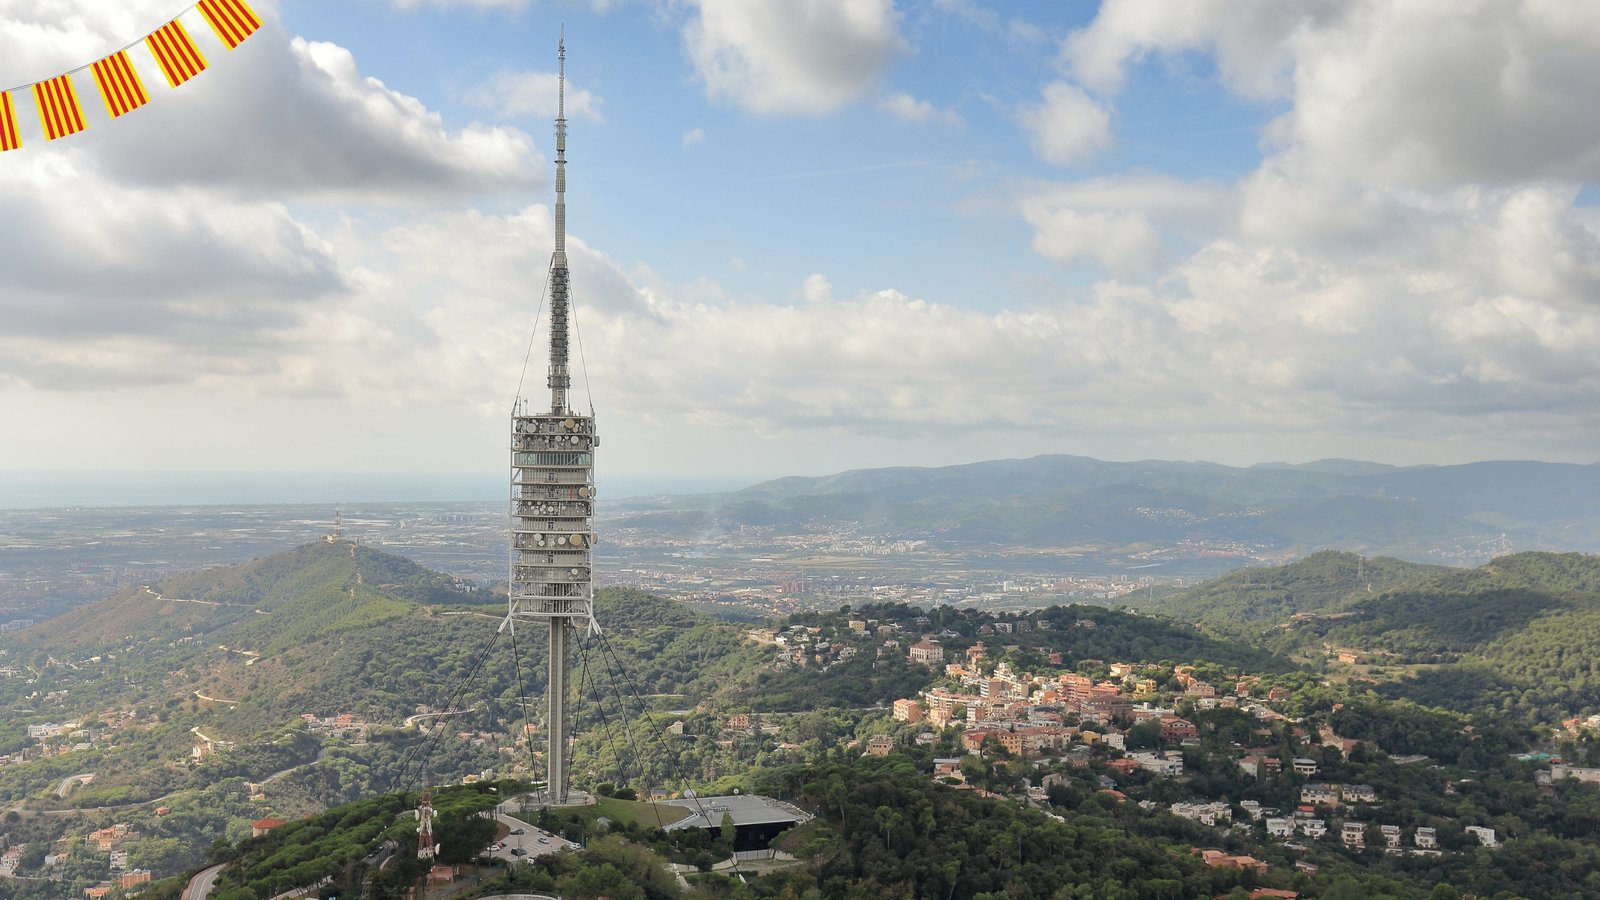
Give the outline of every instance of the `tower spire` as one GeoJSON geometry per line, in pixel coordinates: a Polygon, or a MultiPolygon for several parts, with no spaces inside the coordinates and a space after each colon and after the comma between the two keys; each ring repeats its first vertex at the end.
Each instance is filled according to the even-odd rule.
{"type": "Polygon", "coordinates": [[[551,266],[551,323],[548,385],[552,393],[552,414],[568,413],[570,385],[568,325],[570,304],[568,267],[565,246],[566,206],[564,197],[566,188],[565,159],[567,124],[564,113],[564,65],[564,28],[558,44],[558,113],[555,124],[556,146],[556,194],[554,218],[554,248],[551,266]]]}

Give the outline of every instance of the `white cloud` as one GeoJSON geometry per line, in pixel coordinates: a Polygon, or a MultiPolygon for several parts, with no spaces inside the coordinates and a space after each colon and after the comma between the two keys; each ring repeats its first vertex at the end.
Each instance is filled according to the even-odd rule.
{"type": "Polygon", "coordinates": [[[1326,175],[1402,186],[1435,187],[1464,182],[1535,178],[1590,180],[1600,177],[1600,120],[1591,114],[1590,86],[1600,82],[1600,6],[1585,3],[1418,0],[1354,3],[1328,1],[1228,0],[1110,0],[1089,26],[1069,36],[1062,47],[1065,66],[1083,83],[1107,93],[1119,90],[1128,67],[1153,54],[1174,55],[1197,50],[1211,54],[1227,87],[1253,99],[1290,99],[1294,107],[1271,133],[1305,154],[1307,166],[1326,175]]]}
{"type": "Polygon", "coordinates": [[[698,146],[704,142],[705,138],[705,132],[699,128],[691,128],[683,133],[680,140],[681,147],[686,150],[698,146]]]}
{"type": "Polygon", "coordinates": [[[1019,118],[1029,136],[1034,153],[1045,161],[1062,165],[1072,165],[1081,163],[1108,149],[1112,143],[1109,112],[1080,89],[1067,83],[1058,81],[1045,85],[1042,90],[1043,101],[1020,110],[1019,118]]]}
{"type": "MultiPolygon", "coordinates": [[[[478,108],[493,111],[506,116],[534,116],[553,119],[558,111],[559,75],[555,73],[504,70],[497,73],[468,95],[467,100],[478,108]]],[[[576,88],[569,81],[566,91],[566,111],[568,118],[603,122],[601,109],[604,101],[590,91],[576,88]]]]}
{"type": "MultiPolygon", "coordinates": [[[[84,75],[78,86],[89,116],[89,135],[50,145],[25,134],[22,154],[50,154],[78,146],[98,157],[108,173],[121,181],[168,185],[223,185],[236,194],[285,199],[346,200],[393,203],[534,186],[543,182],[542,162],[527,134],[511,128],[471,125],[458,130],[446,129],[438,112],[360,72],[351,53],[340,46],[288,36],[276,20],[272,3],[261,3],[265,27],[234,51],[224,51],[195,11],[182,17],[213,64],[177,91],[153,90],[150,104],[110,124],[105,118],[84,75]]],[[[173,10],[150,0],[107,6],[80,0],[56,0],[46,4],[0,0],[0,38],[20,51],[6,62],[17,67],[17,79],[45,77],[80,64],[163,23],[173,10]]],[[[148,87],[164,83],[149,54],[138,49],[129,56],[148,87]]]]}
{"type": "Polygon", "coordinates": [[[29,223],[0,242],[0,318],[8,323],[0,339],[0,376],[51,390],[194,381],[218,373],[255,374],[272,367],[274,356],[292,344],[286,334],[314,304],[342,294],[347,288],[330,247],[277,203],[235,202],[182,191],[120,185],[98,169],[88,153],[80,150],[7,159],[8,178],[0,186],[0,220],[29,223]]]}
{"type": "Polygon", "coordinates": [[[1060,184],[1027,184],[1019,191],[1018,210],[1034,231],[1033,250],[1061,266],[1092,259],[1114,276],[1125,278],[1154,275],[1166,258],[1161,229],[1170,228],[1194,240],[1231,220],[1234,200],[1228,187],[1204,182],[1185,182],[1165,176],[1113,176],[1060,184]]]}
{"type": "Polygon", "coordinates": [[[918,99],[904,92],[896,92],[880,99],[879,108],[899,120],[917,124],[935,122],[948,125],[961,125],[964,121],[952,110],[941,110],[928,101],[918,99]]]}
{"type": "Polygon", "coordinates": [[[1112,274],[1125,277],[1151,274],[1163,260],[1161,237],[1147,217],[1138,212],[1083,212],[1067,208],[1058,208],[1047,212],[1025,213],[1025,218],[1035,228],[1034,249],[1043,256],[1059,264],[1067,264],[1083,258],[1093,258],[1112,274]]]}
{"type": "Polygon", "coordinates": [[[727,101],[754,113],[818,115],[832,112],[862,95],[904,45],[891,0],[693,0],[698,13],[685,25],[684,38],[691,59],[711,98],[727,101]]]}
{"type": "Polygon", "coordinates": [[[396,203],[475,192],[529,187],[542,182],[542,162],[527,134],[512,128],[475,126],[448,132],[439,116],[416,99],[389,89],[376,79],[361,76],[350,52],[340,46],[270,33],[242,45],[237,55],[185,85],[181,97],[164,98],[116,123],[96,144],[110,172],[128,180],[164,184],[213,184],[241,193],[333,201],[396,203]]]}
{"type": "Polygon", "coordinates": [[[832,299],[832,286],[826,276],[820,273],[813,273],[806,278],[802,289],[802,295],[807,303],[816,304],[826,303],[832,299]]]}

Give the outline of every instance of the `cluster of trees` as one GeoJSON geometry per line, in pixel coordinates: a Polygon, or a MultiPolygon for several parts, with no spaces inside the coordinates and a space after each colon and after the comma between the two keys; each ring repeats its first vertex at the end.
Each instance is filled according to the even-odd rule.
{"type": "MultiPolygon", "coordinates": [[[[385,794],[335,808],[320,815],[289,823],[233,846],[220,842],[211,849],[211,861],[228,863],[216,883],[215,900],[251,900],[273,896],[284,891],[329,880],[339,894],[360,895],[372,872],[368,868],[382,856],[386,843],[397,859],[393,868],[377,878],[389,889],[400,891],[422,872],[416,857],[416,820],[412,813],[420,802],[420,794],[385,794]]],[[[443,864],[472,861],[493,838],[496,830],[493,818],[480,815],[500,802],[502,789],[509,794],[526,787],[513,781],[444,788],[431,797],[434,809],[433,832],[443,864]]]]}

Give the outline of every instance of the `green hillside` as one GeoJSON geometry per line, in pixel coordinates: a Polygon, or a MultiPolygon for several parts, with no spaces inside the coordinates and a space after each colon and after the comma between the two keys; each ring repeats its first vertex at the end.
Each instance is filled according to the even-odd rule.
{"type": "Polygon", "coordinates": [[[1144,590],[1128,596],[1123,602],[1133,608],[1157,613],[1182,621],[1200,623],[1213,630],[1231,634],[1260,634],[1264,629],[1284,623],[1299,614],[1336,612],[1352,603],[1371,598],[1426,577],[1451,571],[1445,568],[1412,563],[1384,557],[1366,559],[1348,552],[1322,551],[1285,566],[1242,569],[1187,590],[1144,590]]]}
{"type": "Polygon", "coordinates": [[[1600,557],[1575,554],[1527,553],[1504,557],[1478,569],[1448,571],[1351,607],[1347,618],[1307,624],[1299,629],[1301,636],[1371,652],[1374,660],[1385,664],[1422,666],[1385,690],[1423,703],[1465,710],[1495,711],[1549,721],[1600,711],[1600,557]]]}

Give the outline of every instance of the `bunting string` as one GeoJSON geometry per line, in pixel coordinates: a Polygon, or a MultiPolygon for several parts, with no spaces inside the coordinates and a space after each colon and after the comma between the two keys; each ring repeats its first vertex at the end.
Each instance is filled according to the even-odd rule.
{"type": "Polygon", "coordinates": [[[245,0],[198,0],[153,32],[114,51],[108,56],[53,77],[0,91],[0,152],[18,149],[23,145],[13,95],[31,93],[45,140],[52,141],[86,130],[88,126],[73,78],[88,70],[112,120],[148,104],[150,97],[128,53],[142,43],[172,88],[176,88],[208,68],[207,58],[178,19],[196,9],[226,49],[232,50],[262,27],[263,22],[245,0]]]}

